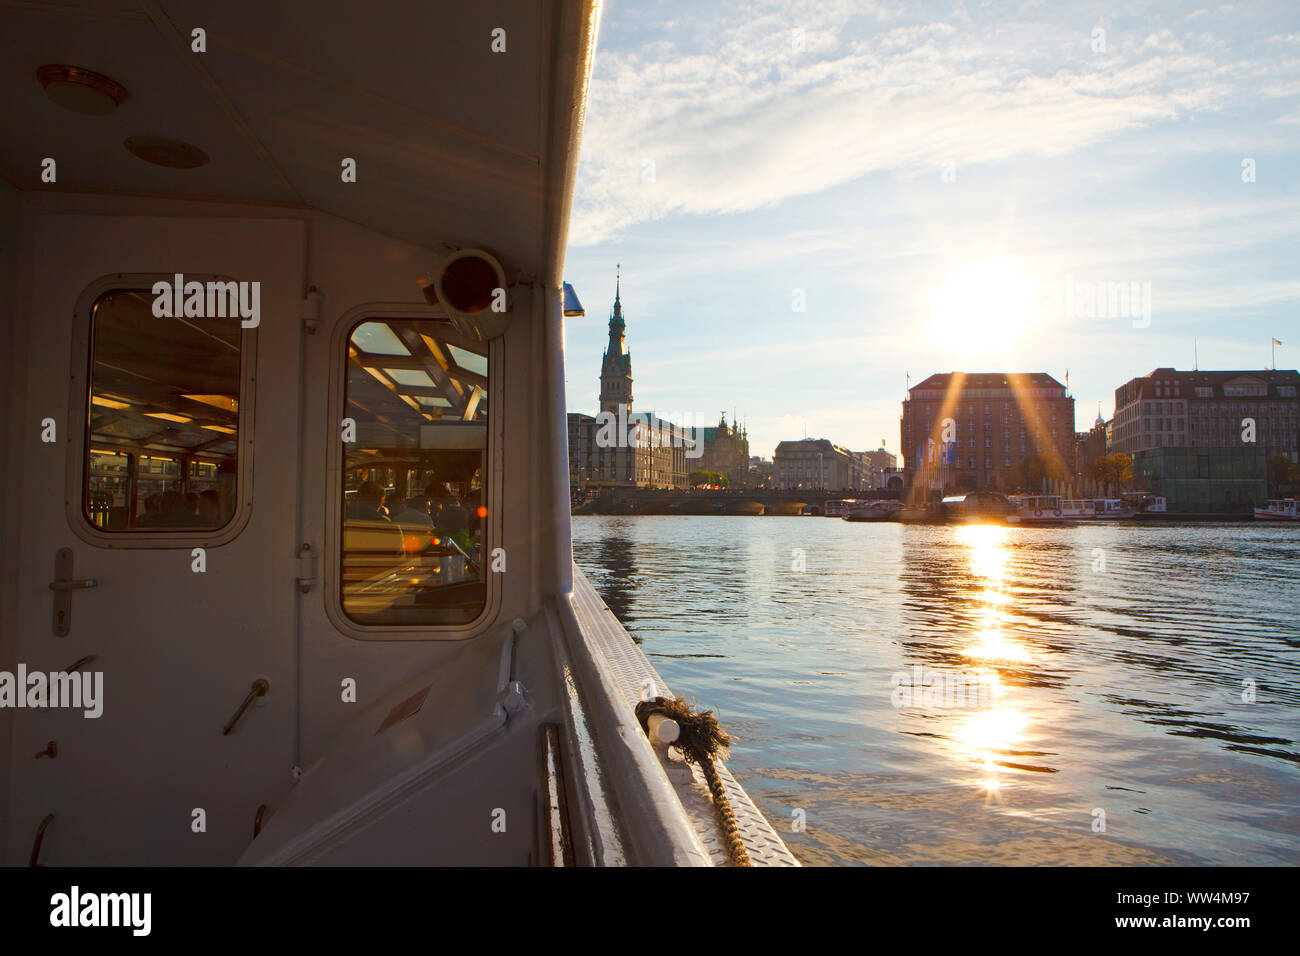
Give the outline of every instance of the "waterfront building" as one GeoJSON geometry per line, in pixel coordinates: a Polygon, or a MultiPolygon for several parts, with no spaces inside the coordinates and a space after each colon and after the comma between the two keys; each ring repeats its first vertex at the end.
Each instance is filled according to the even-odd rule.
{"type": "Polygon", "coordinates": [[[735,422],[729,427],[724,413],[720,414],[719,425],[695,430],[695,439],[703,444],[701,457],[692,464],[691,470],[712,471],[726,476],[731,488],[745,487],[752,484],[749,473],[749,443],[746,429],[735,426],[735,422]]]}
{"type": "Polygon", "coordinates": [[[1256,505],[1263,505],[1268,496],[1266,469],[1267,456],[1263,450],[1239,445],[1235,447],[1158,447],[1139,451],[1134,457],[1134,483],[1137,488],[1165,498],[1167,511],[1177,513],[1250,514],[1256,505]]]}
{"type": "Polygon", "coordinates": [[[884,487],[884,473],[895,471],[897,464],[897,456],[887,451],[882,445],[879,449],[873,451],[853,452],[859,464],[860,473],[856,482],[850,486],[856,490],[866,490],[884,487]]]}
{"type": "Polygon", "coordinates": [[[773,488],[850,490],[861,467],[851,452],[825,439],[804,439],[780,442],[776,448],[773,460],[773,488]]]}
{"type": "Polygon", "coordinates": [[[935,373],[910,389],[902,405],[901,431],[906,486],[917,499],[941,491],[993,490],[1006,492],[1033,482],[1036,491],[1058,494],[1066,490],[1074,456],[1074,400],[1063,385],[1047,373],[950,373],[935,373]]]}
{"type": "Polygon", "coordinates": [[[1133,379],[1116,389],[1112,449],[1136,456],[1141,451],[1163,448],[1216,448],[1249,447],[1262,451],[1266,458],[1281,454],[1293,462],[1300,461],[1300,372],[1294,370],[1180,371],[1170,368],[1158,368],[1142,377],[1133,379]],[[1254,423],[1253,435],[1244,423],[1247,418],[1254,423]]]}
{"type": "Polygon", "coordinates": [[[1093,479],[1091,471],[1092,463],[1110,453],[1108,438],[1110,428],[1109,423],[1105,421],[1099,409],[1097,417],[1090,431],[1076,433],[1073,475],[1075,492],[1088,497],[1103,496],[1107,491],[1101,484],[1093,479]]]}
{"type": "Polygon", "coordinates": [[[688,488],[688,472],[697,467],[698,456],[694,456],[695,440],[687,430],[652,413],[632,411],[633,383],[630,352],[626,348],[626,326],[621,301],[621,276],[616,281],[616,295],[609,322],[609,340],[602,358],[598,417],[576,412],[567,415],[570,487],[577,491],[616,487],[688,488]]]}

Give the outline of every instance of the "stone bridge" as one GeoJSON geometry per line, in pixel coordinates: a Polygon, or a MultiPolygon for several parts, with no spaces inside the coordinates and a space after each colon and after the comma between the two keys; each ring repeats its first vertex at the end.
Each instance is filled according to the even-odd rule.
{"type": "Polygon", "coordinates": [[[806,510],[821,515],[826,501],[854,498],[863,500],[892,497],[885,490],[860,491],[793,489],[660,490],[639,488],[604,488],[590,497],[574,496],[573,514],[632,514],[647,515],[670,514],[707,515],[721,514],[744,515],[800,515],[806,510]]]}

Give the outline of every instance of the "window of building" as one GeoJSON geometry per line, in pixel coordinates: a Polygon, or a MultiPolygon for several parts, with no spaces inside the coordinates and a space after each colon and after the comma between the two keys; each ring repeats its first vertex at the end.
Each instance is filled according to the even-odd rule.
{"type": "MultiPolygon", "coordinates": [[[[457,337],[446,322],[428,319],[378,319],[359,322],[348,337],[345,416],[355,421],[355,441],[344,444],[340,570],[343,611],[355,622],[371,625],[451,625],[472,622],[487,604],[484,544],[488,512],[488,347],[457,337]]],[[[629,454],[623,470],[630,479],[633,465],[629,454]]]]}
{"type": "Polygon", "coordinates": [[[239,509],[238,466],[243,337],[239,318],[174,318],[154,316],[152,290],[112,290],[99,297],[92,308],[81,511],[84,518],[99,531],[111,533],[172,532],[191,535],[226,527],[239,509]]]}

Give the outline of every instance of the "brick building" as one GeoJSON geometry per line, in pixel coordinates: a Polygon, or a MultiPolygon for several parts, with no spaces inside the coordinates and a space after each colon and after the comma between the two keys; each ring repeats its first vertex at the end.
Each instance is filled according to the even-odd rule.
{"type": "Polygon", "coordinates": [[[1026,460],[1038,455],[1059,478],[1040,481],[1048,493],[1065,491],[1074,461],[1074,401],[1062,384],[1047,373],[950,373],[935,373],[910,389],[902,407],[901,432],[906,486],[916,498],[934,491],[1013,490],[1026,460]]]}

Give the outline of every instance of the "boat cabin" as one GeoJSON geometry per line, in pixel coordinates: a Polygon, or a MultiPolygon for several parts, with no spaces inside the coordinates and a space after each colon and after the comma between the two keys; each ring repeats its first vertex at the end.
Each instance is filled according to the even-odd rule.
{"type": "Polygon", "coordinates": [[[1011,498],[1017,506],[1017,510],[1021,515],[1039,517],[1061,517],[1063,513],[1063,503],[1061,497],[1049,495],[1022,495],[1011,498]]]}
{"type": "Polygon", "coordinates": [[[1300,520],[1300,510],[1298,510],[1298,503],[1296,499],[1268,499],[1264,508],[1255,508],[1255,517],[1262,519],[1289,520],[1300,520]]]}
{"type": "MultiPolygon", "coordinates": [[[[588,0],[383,8],[326,0],[314,5],[66,2],[6,4],[0,14],[8,119],[0,136],[0,293],[5,301],[4,547],[0,563],[0,702],[8,674],[61,675],[59,687],[0,707],[0,859],[9,864],[158,865],[285,864],[709,865],[730,863],[702,780],[649,738],[633,707],[669,689],[571,561],[564,397],[562,268],[599,7],[588,0]]],[[[750,835],[753,862],[795,862],[725,766],[720,769],[732,807],[750,835]]]]}

